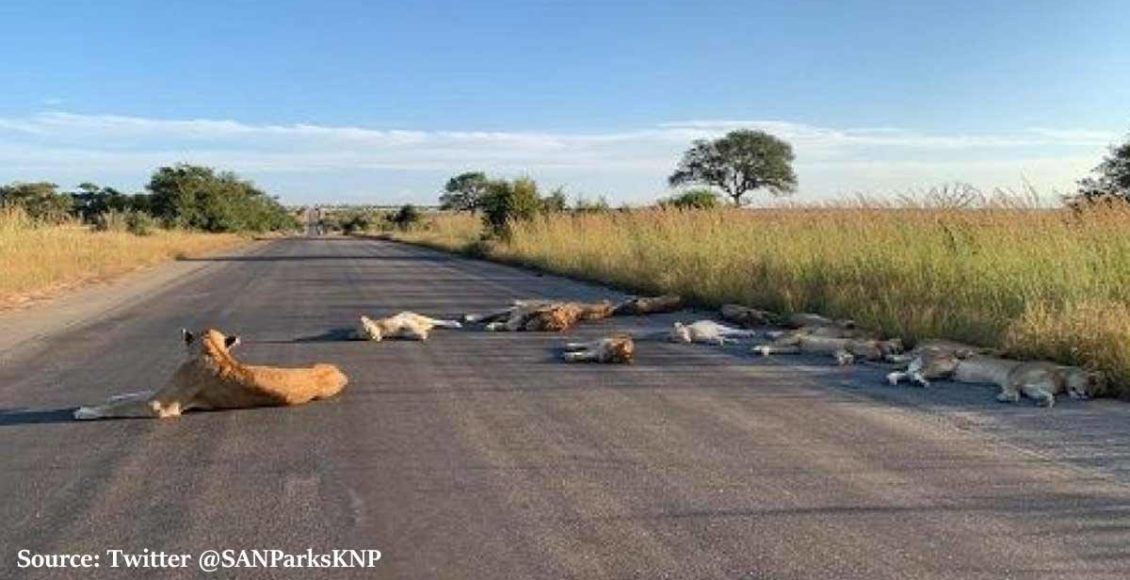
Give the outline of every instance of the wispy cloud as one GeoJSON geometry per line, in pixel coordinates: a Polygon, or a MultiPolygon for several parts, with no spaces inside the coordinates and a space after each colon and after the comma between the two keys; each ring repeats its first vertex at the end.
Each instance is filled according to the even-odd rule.
{"type": "MultiPolygon", "coordinates": [[[[892,188],[917,179],[916,186],[963,178],[963,171],[984,179],[1015,183],[1023,176],[1047,179],[1049,187],[1060,187],[1096,161],[1103,148],[1121,137],[1119,133],[1072,128],[1032,128],[1005,134],[931,134],[896,128],[833,128],[773,120],[693,120],[665,123],[635,130],[600,132],[476,131],[454,130],[429,131],[306,124],[256,124],[214,119],[158,119],[130,116],[45,112],[22,117],[0,118],[0,168],[0,179],[50,179],[83,171],[123,176],[132,175],[139,184],[153,167],[178,161],[205,163],[230,168],[273,183],[286,183],[286,174],[307,173],[301,180],[307,184],[324,174],[327,187],[332,187],[335,173],[392,171],[443,172],[474,167],[501,173],[545,173],[607,192],[627,182],[655,192],[691,140],[718,136],[736,128],[761,129],[782,137],[794,145],[803,191],[827,192],[892,188]]],[[[431,192],[434,183],[416,189],[431,192]]]]}

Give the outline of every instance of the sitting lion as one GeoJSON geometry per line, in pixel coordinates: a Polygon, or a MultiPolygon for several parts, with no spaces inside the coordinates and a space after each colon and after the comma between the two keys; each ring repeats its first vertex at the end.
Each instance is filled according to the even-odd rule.
{"type": "Polygon", "coordinates": [[[234,358],[230,350],[240,342],[238,337],[225,335],[215,329],[208,329],[198,338],[192,333],[181,330],[189,357],[176,371],[167,385],[159,391],[145,391],[112,397],[103,405],[78,408],[73,415],[77,419],[128,418],[161,418],[176,417],[187,411],[195,409],[204,410],[297,405],[337,395],[349,380],[335,365],[319,364],[305,368],[282,368],[246,365],[234,358]]]}
{"type": "Polygon", "coordinates": [[[633,361],[635,349],[633,339],[627,335],[616,335],[611,337],[587,342],[571,342],[564,345],[563,359],[568,362],[622,363],[627,365],[633,361]]]}
{"type": "Polygon", "coordinates": [[[485,330],[494,331],[561,331],[572,327],[579,321],[607,318],[612,315],[613,307],[608,301],[588,303],[536,300],[519,300],[511,307],[501,311],[484,314],[469,314],[464,316],[464,321],[476,323],[486,323],[485,330]]]}
{"type": "Polygon", "coordinates": [[[435,319],[411,312],[405,311],[390,317],[374,320],[362,315],[355,335],[360,339],[378,342],[386,338],[399,338],[423,341],[427,340],[433,328],[462,328],[462,324],[456,321],[450,320],[435,319]]]}

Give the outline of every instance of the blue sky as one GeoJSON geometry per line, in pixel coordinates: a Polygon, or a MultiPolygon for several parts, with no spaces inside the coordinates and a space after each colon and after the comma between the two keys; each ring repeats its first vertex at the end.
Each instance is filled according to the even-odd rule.
{"type": "Polygon", "coordinates": [[[802,201],[856,192],[893,193],[960,180],[987,188],[1030,182],[1045,193],[1064,189],[1099,161],[1106,147],[1130,131],[1130,3],[1013,1],[947,2],[376,2],[21,2],[0,2],[0,88],[0,181],[49,179],[68,187],[87,179],[129,190],[141,188],[153,166],[184,160],[234,169],[293,203],[332,201],[387,203],[431,201],[447,175],[470,168],[508,176],[526,174],[576,193],[638,203],[666,193],[664,179],[690,141],[745,126],[768,130],[794,143],[802,201]]]}

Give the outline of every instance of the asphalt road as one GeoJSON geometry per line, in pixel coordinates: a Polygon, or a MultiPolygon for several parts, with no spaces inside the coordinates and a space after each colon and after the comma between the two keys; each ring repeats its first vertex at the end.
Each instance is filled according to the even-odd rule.
{"type": "MultiPolygon", "coordinates": [[[[103,553],[109,549],[197,554],[206,549],[379,549],[384,555],[375,569],[332,574],[390,578],[870,578],[1130,577],[1130,406],[1116,402],[1067,403],[1052,410],[996,404],[989,388],[941,386],[928,390],[879,386],[880,368],[834,368],[819,359],[755,358],[744,350],[643,342],[633,366],[567,366],[555,360],[560,335],[437,330],[431,341],[370,343],[340,340],[357,315],[410,310],[446,317],[496,307],[516,297],[612,297],[608,289],[386,242],[296,239],[273,242],[247,255],[215,259],[191,278],[46,340],[41,347],[3,360],[0,380],[0,577],[61,577],[60,571],[16,569],[16,553],[103,553]],[[243,336],[242,359],[271,364],[339,363],[352,379],[341,398],[303,407],[191,414],[176,420],[70,421],[70,409],[115,393],[159,386],[182,359],[177,329],[209,325],[243,336]]],[[[659,328],[680,316],[611,319],[579,328],[571,336],[596,336],[615,329],[659,328]]],[[[308,571],[245,570],[220,577],[316,577],[308,571]]],[[[105,567],[66,577],[122,577],[105,567]]],[[[194,567],[156,577],[198,576],[194,567]]]]}

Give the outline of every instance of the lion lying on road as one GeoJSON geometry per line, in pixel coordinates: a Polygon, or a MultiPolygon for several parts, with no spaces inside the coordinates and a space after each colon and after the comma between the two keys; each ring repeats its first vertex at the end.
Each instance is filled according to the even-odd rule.
{"type": "Polygon", "coordinates": [[[923,386],[928,386],[930,380],[949,379],[960,383],[993,384],[1001,388],[996,400],[1003,402],[1017,402],[1022,394],[1036,401],[1038,405],[1050,407],[1054,405],[1056,395],[1066,394],[1072,399],[1086,399],[1104,394],[1106,383],[1105,374],[1076,367],[1059,365],[1042,361],[1017,361],[938,347],[922,349],[911,361],[906,370],[893,372],[886,376],[889,383],[895,385],[907,378],[923,386]]]}
{"type": "Polygon", "coordinates": [[[359,339],[379,342],[386,338],[399,338],[422,341],[427,340],[433,328],[462,328],[462,324],[456,321],[450,320],[435,319],[411,312],[405,311],[390,317],[374,320],[361,315],[356,334],[359,339]]]}
{"type": "Polygon", "coordinates": [[[517,300],[513,306],[504,310],[485,314],[468,314],[463,317],[465,322],[484,323],[487,331],[562,331],[572,327],[579,321],[607,318],[612,315],[613,307],[608,301],[586,303],[538,300],[517,300]]]}
{"type": "Polygon", "coordinates": [[[568,362],[626,363],[631,363],[634,357],[634,341],[629,335],[617,335],[610,337],[587,342],[571,342],[566,344],[564,348],[563,359],[568,362]]]}
{"type": "Polygon", "coordinates": [[[809,334],[799,333],[787,335],[767,344],[754,347],[754,351],[766,356],[774,354],[817,354],[832,355],[840,365],[849,365],[860,359],[871,361],[882,361],[902,352],[903,348],[900,339],[881,340],[816,336],[809,334]]]}
{"type": "Polygon", "coordinates": [[[635,297],[625,301],[616,306],[613,313],[616,315],[643,315],[674,312],[683,308],[683,301],[681,297],[677,295],[663,295],[654,297],[635,297]]]}
{"type": "Polygon", "coordinates": [[[305,368],[282,368],[242,364],[229,351],[240,342],[238,337],[225,335],[211,328],[197,338],[194,334],[181,330],[189,357],[176,371],[168,385],[156,392],[148,391],[111,397],[104,405],[78,408],[73,415],[77,419],[175,417],[189,410],[204,410],[297,405],[337,395],[349,380],[335,365],[319,364],[305,368]]]}
{"type": "Polygon", "coordinates": [[[711,320],[701,320],[688,324],[675,322],[669,334],[669,338],[672,342],[691,343],[700,343],[720,345],[724,345],[727,341],[740,338],[748,338],[756,336],[755,332],[750,330],[734,328],[711,320]]]}
{"type": "Polygon", "coordinates": [[[741,326],[747,328],[752,328],[767,325],[773,322],[775,318],[772,314],[766,311],[735,304],[725,304],[720,309],[720,317],[724,320],[741,326]]]}

